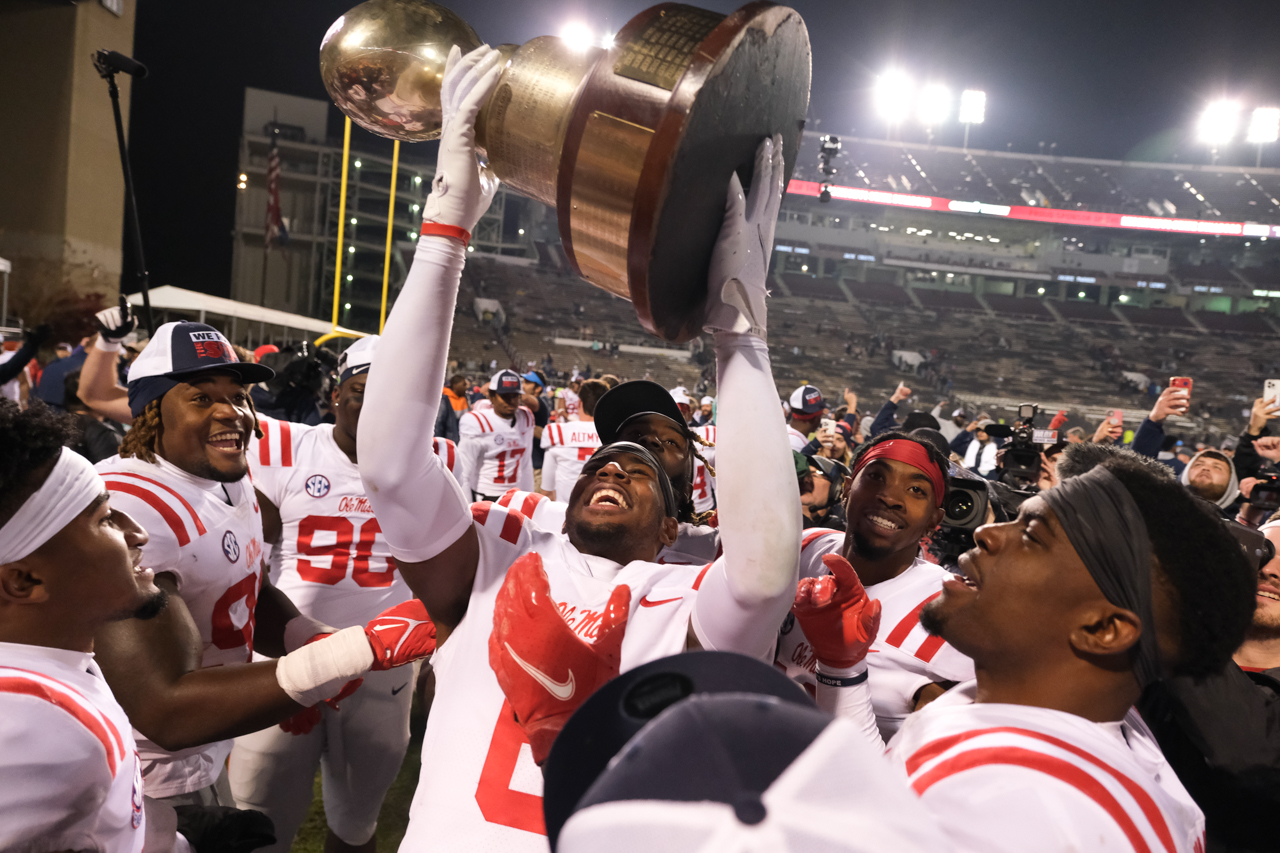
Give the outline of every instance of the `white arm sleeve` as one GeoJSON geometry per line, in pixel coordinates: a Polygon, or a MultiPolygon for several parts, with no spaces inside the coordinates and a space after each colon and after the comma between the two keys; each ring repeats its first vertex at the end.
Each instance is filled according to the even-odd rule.
{"type": "Polygon", "coordinates": [[[471,525],[470,502],[433,448],[430,436],[441,397],[458,286],[466,252],[459,240],[425,235],[418,240],[414,262],[384,330],[367,384],[358,439],[359,466],[364,488],[395,558],[416,563],[435,556],[460,538],[471,525]]]}
{"type": "Polygon", "coordinates": [[[751,335],[717,331],[715,338],[718,374],[717,468],[720,536],[724,555],[711,566],[699,590],[691,619],[695,633],[703,648],[738,652],[768,661],[772,656],[778,628],[795,598],[802,522],[798,484],[783,420],[776,416],[777,396],[765,341],[751,335]]]}
{"type": "Polygon", "coordinates": [[[867,673],[868,666],[865,659],[852,667],[846,668],[826,668],[819,662],[816,673],[815,700],[819,709],[833,715],[847,719],[864,735],[868,742],[878,749],[884,749],[884,743],[877,725],[872,704],[867,673]]]}

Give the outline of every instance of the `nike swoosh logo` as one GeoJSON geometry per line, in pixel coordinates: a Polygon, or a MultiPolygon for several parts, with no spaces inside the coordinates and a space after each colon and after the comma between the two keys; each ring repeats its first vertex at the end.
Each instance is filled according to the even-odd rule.
{"type": "Polygon", "coordinates": [[[653,607],[682,600],[683,597],[677,597],[669,599],[654,601],[649,600],[645,597],[641,599],[640,604],[643,607],[653,607]]]}
{"type": "Polygon", "coordinates": [[[390,692],[394,696],[400,692],[407,686],[408,682],[397,688],[395,688],[390,692]]]}
{"type": "Polygon", "coordinates": [[[565,682],[558,682],[548,676],[519,657],[509,644],[504,642],[504,646],[514,661],[555,698],[561,701],[567,701],[573,696],[575,689],[575,679],[571,669],[565,682]]]}

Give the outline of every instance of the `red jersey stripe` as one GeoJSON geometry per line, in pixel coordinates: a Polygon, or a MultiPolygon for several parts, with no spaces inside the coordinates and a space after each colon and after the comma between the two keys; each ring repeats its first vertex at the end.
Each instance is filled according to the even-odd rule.
{"type": "Polygon", "coordinates": [[[493,505],[490,501],[472,503],[470,508],[474,521],[482,526],[486,524],[491,509],[493,505]]]}
{"type": "Polygon", "coordinates": [[[446,439],[447,457],[446,462],[448,470],[452,472],[456,466],[456,446],[453,441],[446,439]]]}
{"type": "Polygon", "coordinates": [[[919,622],[919,616],[921,612],[928,603],[941,595],[940,590],[922,601],[908,614],[903,618],[888,636],[885,641],[888,645],[900,647],[910,633],[919,622]]]}
{"type": "Polygon", "coordinates": [[[137,497],[152,507],[168,525],[173,532],[180,547],[188,545],[191,539],[185,524],[177,513],[163,499],[147,488],[130,483],[107,480],[106,484],[109,492],[119,492],[137,497]]]}
{"type": "Polygon", "coordinates": [[[1007,733],[1044,741],[1084,759],[1107,773],[1119,782],[1141,807],[1144,814],[1168,851],[1173,852],[1175,845],[1171,833],[1157,805],[1147,792],[1131,779],[1092,754],[1060,738],[1033,730],[1010,726],[1002,726],[974,730],[932,741],[908,757],[905,764],[908,774],[912,775],[925,763],[961,743],[983,735],[1007,733]]]}
{"type": "Polygon", "coordinates": [[[517,512],[508,511],[499,535],[501,539],[512,544],[516,544],[523,525],[524,516],[517,512]]]}
{"type": "Polygon", "coordinates": [[[834,532],[836,531],[825,529],[818,529],[812,531],[803,538],[801,549],[802,551],[810,545],[816,540],[826,534],[834,532]]]}
{"type": "Polygon", "coordinates": [[[537,507],[540,502],[545,499],[545,496],[530,492],[523,502],[521,507],[520,512],[527,517],[531,518],[537,507]]]}
{"type": "MultiPolygon", "coordinates": [[[[1114,820],[1124,833],[1136,853],[1150,853],[1150,849],[1136,824],[1120,803],[1102,784],[1085,770],[1065,760],[1030,750],[1014,747],[993,747],[967,751],[943,761],[912,781],[912,787],[920,797],[934,784],[966,770],[993,765],[1019,766],[1043,773],[1070,785],[1093,800],[1114,820]]],[[[1170,843],[1167,847],[1169,853],[1174,853],[1174,847],[1170,843]]]]}
{"type": "Polygon", "coordinates": [[[103,746],[110,773],[114,777],[122,755],[117,753],[117,744],[121,743],[119,735],[109,721],[102,719],[84,707],[69,694],[54,688],[49,685],[22,677],[0,677],[0,692],[29,696],[42,700],[63,710],[83,725],[103,746]]]}
{"type": "Polygon", "coordinates": [[[502,495],[497,502],[498,506],[508,507],[515,496],[519,493],[518,490],[512,489],[502,495]]]}
{"type": "Polygon", "coordinates": [[[130,472],[120,472],[114,471],[102,475],[106,477],[131,477],[151,484],[164,490],[180,502],[192,518],[198,535],[204,535],[207,531],[193,506],[179,493],[164,483],[142,475],[130,472]]]}
{"type": "Polygon", "coordinates": [[[293,463],[292,457],[291,434],[291,427],[288,421],[280,421],[280,443],[281,467],[292,467],[293,463]]]}
{"type": "Polygon", "coordinates": [[[929,663],[946,642],[941,637],[937,636],[931,635],[921,644],[915,655],[918,659],[924,662],[929,663]]]}
{"type": "Polygon", "coordinates": [[[259,439],[259,460],[261,465],[266,466],[270,465],[270,426],[271,422],[266,420],[260,420],[259,425],[263,434],[261,439],[259,439]]]}
{"type": "Polygon", "coordinates": [[[708,563],[700,572],[696,578],[692,586],[692,590],[698,590],[703,579],[712,564],[713,563],[708,563]]]}

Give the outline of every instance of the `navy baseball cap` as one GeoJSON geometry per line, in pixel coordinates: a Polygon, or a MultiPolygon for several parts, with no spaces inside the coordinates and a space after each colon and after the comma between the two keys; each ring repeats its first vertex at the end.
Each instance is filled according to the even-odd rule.
{"type": "Polygon", "coordinates": [[[170,322],[159,327],[145,348],[131,364],[128,374],[128,396],[131,412],[135,418],[140,416],[147,405],[186,379],[200,373],[212,371],[232,374],[245,386],[267,381],[275,376],[275,371],[265,365],[241,362],[227,339],[212,326],[193,322],[170,322]]]}
{"type": "Polygon", "coordinates": [[[338,362],[339,384],[345,383],[348,379],[354,376],[368,373],[372,364],[380,338],[376,334],[357,339],[341,355],[338,362]]]}
{"type": "Polygon", "coordinates": [[[651,414],[657,414],[667,418],[687,430],[685,419],[671,393],[660,384],[646,380],[635,380],[619,384],[601,397],[596,405],[594,419],[598,433],[603,443],[608,444],[614,442],[625,423],[634,418],[651,414]]]}
{"type": "Polygon", "coordinates": [[[533,383],[541,387],[546,387],[543,379],[539,377],[537,373],[530,371],[522,376],[523,380],[533,383]]]}
{"type": "Polygon", "coordinates": [[[509,369],[503,369],[491,377],[488,386],[489,390],[499,394],[522,393],[523,389],[520,375],[509,369]]]}
{"type": "Polygon", "coordinates": [[[827,408],[825,401],[819,389],[811,385],[804,385],[794,390],[788,401],[793,415],[812,416],[827,408]]]}

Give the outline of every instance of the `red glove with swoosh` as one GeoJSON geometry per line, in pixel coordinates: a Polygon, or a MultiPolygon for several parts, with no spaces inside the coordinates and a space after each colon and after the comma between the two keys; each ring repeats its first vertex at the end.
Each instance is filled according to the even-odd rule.
{"type": "Polygon", "coordinates": [[[869,598],[856,572],[847,560],[838,555],[828,554],[821,559],[832,574],[819,578],[805,578],[800,581],[792,609],[819,662],[827,666],[842,668],[852,667],[864,659],[877,634],[881,612],[881,602],[869,598]]]}
{"type": "MultiPolygon", "coordinates": [[[[279,725],[282,730],[295,736],[309,734],[320,721],[322,717],[320,708],[318,704],[307,708],[283,721],[279,725]]],[[[363,678],[357,678],[348,682],[337,695],[325,701],[334,711],[339,710],[339,703],[344,699],[355,693],[363,682],[363,678]]],[[[328,633],[319,633],[308,639],[304,646],[332,635],[328,633]]]]}
{"type": "Polygon", "coordinates": [[[436,629],[421,601],[415,598],[388,609],[366,625],[365,632],[374,654],[374,662],[370,669],[377,671],[386,670],[407,664],[430,655],[436,648],[436,629]]]}
{"type": "Polygon", "coordinates": [[[549,754],[553,742],[570,715],[592,692],[619,673],[622,643],[628,617],[631,592],[627,584],[616,586],[595,625],[594,643],[587,642],[566,623],[550,593],[549,584],[539,555],[531,552],[514,561],[495,600],[494,623],[489,642],[489,662],[530,744],[535,761],[541,765],[549,754]]]}

